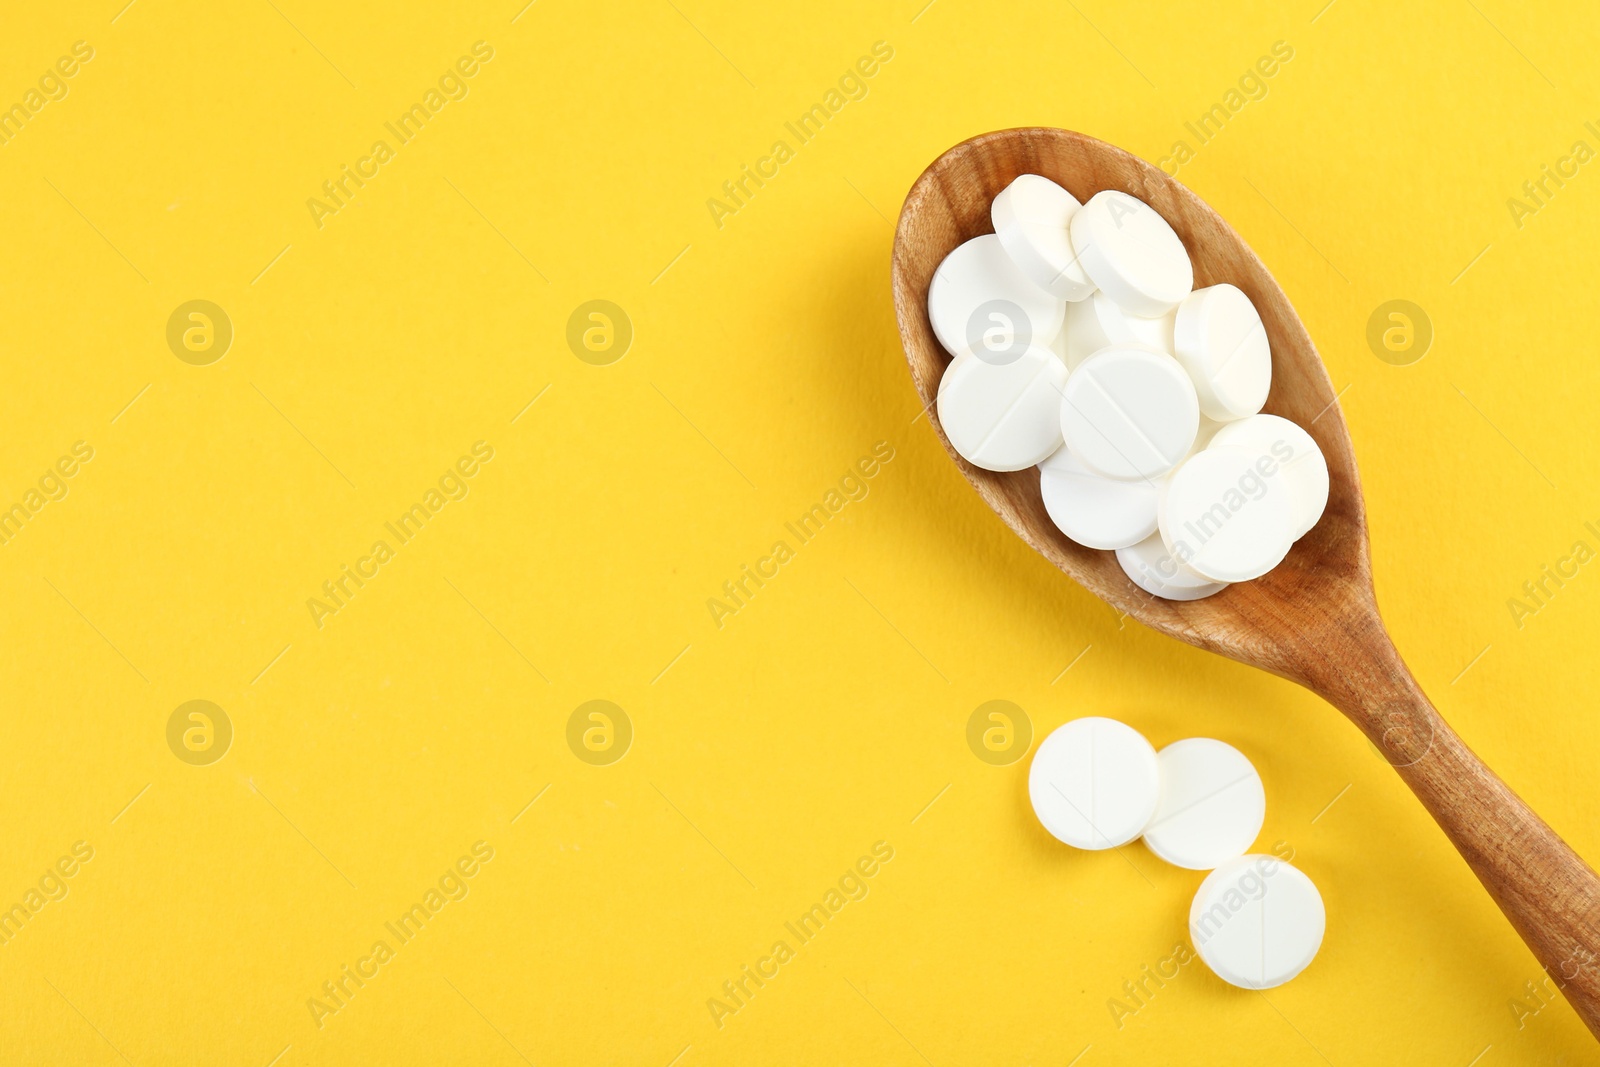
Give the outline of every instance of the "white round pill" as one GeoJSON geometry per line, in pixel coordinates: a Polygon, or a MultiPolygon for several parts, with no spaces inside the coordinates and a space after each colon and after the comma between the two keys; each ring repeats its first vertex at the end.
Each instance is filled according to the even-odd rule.
{"type": "Polygon", "coordinates": [[[1174,317],[1173,353],[1193,379],[1203,414],[1218,421],[1230,421],[1258,413],[1266,400],[1271,384],[1271,354],[1265,329],[1253,304],[1241,290],[1225,282],[1193,292],[1180,302],[1174,317]]]}
{"type": "Polygon", "coordinates": [[[1213,436],[1213,443],[1220,447],[1238,448],[1269,459],[1282,468],[1277,472],[1288,484],[1294,502],[1295,530],[1293,537],[1297,540],[1315,526],[1325,509],[1329,491],[1329,475],[1325,457],[1313,438],[1296,423],[1278,416],[1259,414],[1226,425],[1213,436]]]}
{"type": "Polygon", "coordinates": [[[1252,853],[1230,861],[1210,873],[1199,886],[1189,914],[1190,939],[1202,960],[1224,981],[1245,989],[1259,990],[1277,987],[1298,975],[1312,962],[1322,942],[1326,920],[1324,904],[1313,882],[1302,872],[1276,857],[1252,853]]]}
{"type": "Polygon", "coordinates": [[[1133,347],[1111,347],[1088,358],[1070,373],[1060,407],[1061,430],[1068,447],[1090,468],[1106,476],[1123,479],[1152,479],[1170,470],[1191,450],[1199,425],[1199,405],[1191,381],[1172,357],[1133,347]]]}
{"type": "Polygon", "coordinates": [[[1157,753],[1162,785],[1157,810],[1142,836],[1148,848],[1159,857],[1179,867],[1207,871],[1244,854],[1254,842],[1265,820],[1265,795],[1261,779],[1250,761],[1233,746],[1212,738],[1190,738],[1170,744],[1157,753]]]}
{"type": "Polygon", "coordinates": [[[1117,550],[1116,557],[1125,574],[1141,589],[1153,596],[1176,601],[1191,601],[1205,598],[1225,588],[1228,583],[1214,582],[1199,576],[1172,558],[1158,532],[1132,546],[1117,550]]]}
{"type": "Polygon", "coordinates": [[[1164,218],[1140,200],[1118,190],[1103,190],[1095,195],[1070,219],[1070,239],[1089,278],[1124,310],[1136,316],[1155,317],[1168,313],[1193,287],[1193,266],[1181,240],[1164,218]]]}
{"type": "Polygon", "coordinates": [[[1062,446],[1059,409],[1068,374],[1063,364],[1045,347],[1029,347],[1014,362],[998,365],[981,360],[971,351],[963,352],[945,368],[936,401],[939,421],[955,450],[972,464],[994,471],[1017,471],[1039,463],[1062,446]]]}
{"type": "Polygon", "coordinates": [[[940,344],[953,355],[972,349],[990,362],[1001,363],[1016,359],[1029,345],[1047,346],[1061,330],[1065,304],[1030,281],[1011,260],[995,234],[986,234],[968,241],[954,249],[939,266],[929,287],[928,309],[931,325],[940,344]]]}
{"type": "Polygon", "coordinates": [[[1092,471],[1067,448],[1063,447],[1040,464],[1042,498],[1050,518],[1061,531],[1078,544],[1097,549],[1118,549],[1136,544],[1155,533],[1158,490],[1153,482],[1111,479],[1092,471]]]}
{"type": "Polygon", "coordinates": [[[1030,800],[1041,823],[1055,838],[1079,848],[1099,850],[1124,845],[1140,835],[1155,808],[1160,788],[1155,750],[1141,734],[1121,722],[1101,717],[1086,717],[1066,723],[1047,736],[1034,755],[1029,772],[1030,800]]]}
{"type": "Polygon", "coordinates": [[[1169,552],[1194,572],[1213,581],[1242,582],[1261,576],[1281,562],[1294,541],[1294,505],[1284,478],[1273,476],[1268,460],[1251,451],[1224,447],[1214,439],[1208,448],[1186,459],[1163,484],[1158,504],[1158,528],[1169,552]]]}
{"type": "Polygon", "coordinates": [[[1059,298],[1077,302],[1089,296],[1095,288],[1080,264],[1070,242],[1068,227],[1071,217],[1083,207],[1071,193],[1050,179],[1034,174],[1022,174],[996,196],[991,206],[991,221],[1003,247],[1017,267],[1039,287],[1059,298]]]}

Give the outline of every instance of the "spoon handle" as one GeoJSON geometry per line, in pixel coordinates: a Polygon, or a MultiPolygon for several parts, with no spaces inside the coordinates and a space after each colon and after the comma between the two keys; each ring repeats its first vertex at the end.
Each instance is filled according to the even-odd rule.
{"type": "Polygon", "coordinates": [[[1387,758],[1444,831],[1592,1033],[1600,1039],[1600,876],[1463,742],[1437,713],[1379,624],[1364,636],[1372,654],[1364,664],[1342,663],[1311,686],[1353,720],[1387,758]]]}

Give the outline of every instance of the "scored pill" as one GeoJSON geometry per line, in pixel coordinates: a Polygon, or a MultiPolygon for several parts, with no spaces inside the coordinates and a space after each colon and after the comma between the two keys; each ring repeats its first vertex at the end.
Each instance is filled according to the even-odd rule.
{"type": "Polygon", "coordinates": [[[1189,924],[1191,940],[1202,960],[1222,980],[1244,989],[1261,990],[1279,986],[1298,975],[1312,962],[1322,942],[1326,923],[1325,905],[1313,882],[1303,872],[1274,856],[1252,854],[1236,858],[1218,867],[1202,882],[1191,905],[1189,924]]]}
{"type": "Polygon", "coordinates": [[[1141,734],[1121,722],[1103,717],[1086,717],[1063,724],[1042,741],[1029,768],[1029,793],[1034,810],[1044,827],[1057,839],[1082,849],[1098,850],[1122,846],[1140,835],[1155,810],[1160,785],[1155,750],[1141,734]]]}
{"type": "Polygon", "coordinates": [[[1157,754],[1161,775],[1161,794],[1157,809],[1142,837],[1147,847],[1159,857],[1177,866],[1198,870],[1214,868],[1245,853],[1255,841],[1265,819],[1265,794],[1261,778],[1249,760],[1237,748],[1212,738],[1188,738],[1166,746],[1157,754]]]}
{"type": "Polygon", "coordinates": [[[1071,373],[1062,399],[1060,417],[1064,441],[1088,467],[1108,477],[1124,479],[1153,479],[1167,472],[1188,454],[1198,431],[1200,414],[1193,384],[1172,357],[1134,347],[1111,347],[1088,358],[1071,373]]]}
{"type": "Polygon", "coordinates": [[[968,350],[949,363],[941,380],[936,404],[939,422],[955,451],[974,465],[996,471],[1022,470],[1046,459],[1062,445],[1059,412],[1061,393],[1067,379],[1066,367],[1047,348],[1029,347],[1014,362],[998,365],[984,361],[968,350]]]}

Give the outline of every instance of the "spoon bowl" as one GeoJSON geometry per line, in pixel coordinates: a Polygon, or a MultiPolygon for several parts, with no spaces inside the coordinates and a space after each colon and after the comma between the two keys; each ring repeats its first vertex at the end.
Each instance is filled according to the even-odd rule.
{"type": "Polygon", "coordinates": [[[892,284],[898,325],[915,388],[947,452],[982,497],[1024,540],[1061,570],[1122,613],[1168,635],[1292,680],[1323,696],[1363,730],[1427,807],[1546,969],[1563,982],[1563,991],[1593,1034],[1600,1038],[1600,877],[1475,756],[1439,716],[1405,666],[1383,626],[1373,590],[1365,513],[1352,444],[1328,373],[1288,298],[1244,240],[1200,198],[1159,169],[1118,148],[1070,130],[1026,127],[983,134],[947,150],[917,179],[902,208],[894,242],[892,284]],[[1311,433],[1326,458],[1330,479],[1329,502],[1319,522],[1270,573],[1193,602],[1168,601],[1146,594],[1126,577],[1112,552],[1084,548],[1060,533],[1045,511],[1037,470],[1000,473],[977,468],[956,454],[938,421],[935,403],[941,376],[951,357],[935,339],[926,309],[929,284],[943,258],[965,241],[992,231],[990,203],[1013,179],[1026,172],[1051,178],[1083,202],[1100,189],[1118,189],[1145,202],[1170,223],[1191,255],[1197,288],[1229,281],[1256,305],[1272,351],[1272,385],[1264,411],[1289,419],[1311,433]]]}

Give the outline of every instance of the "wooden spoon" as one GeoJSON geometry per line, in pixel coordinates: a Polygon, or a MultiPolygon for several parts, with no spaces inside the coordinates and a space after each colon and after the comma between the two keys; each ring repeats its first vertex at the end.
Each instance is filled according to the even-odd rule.
{"type": "Polygon", "coordinates": [[[1163,633],[1298,682],[1342,710],[1382,752],[1433,816],[1590,1029],[1600,1038],[1600,877],[1466,746],[1439,716],[1402,661],[1382,623],[1374,596],[1362,494],[1351,443],[1326,370],[1290,302],[1257,256],[1214,210],[1164,172],[1111,145],[1071,131],[1027,127],[984,134],[948,150],[919,177],[902,207],[894,245],[892,280],[898,325],[915,386],[950,456],[985,500],[1033,548],[1111,606],[1163,633]],[[1024,172],[1048,176],[1084,201],[1101,189],[1119,189],[1149,204],[1173,226],[1193,258],[1196,287],[1231,281],[1250,297],[1265,324],[1273,357],[1272,387],[1265,410],[1292,420],[1311,433],[1327,458],[1332,488],[1323,518],[1270,574],[1194,602],[1176,602],[1150,597],[1126,578],[1112,553],[1080,547],[1057,530],[1044,509],[1037,470],[997,473],[971,466],[949,446],[933,405],[948,356],[934,337],[925,304],[931,278],[945,256],[964,241],[992,231],[989,207],[995,195],[1024,172]]]}

